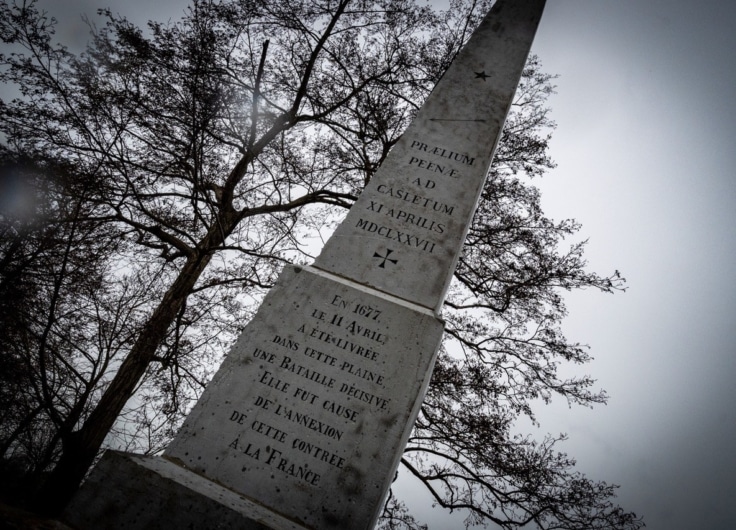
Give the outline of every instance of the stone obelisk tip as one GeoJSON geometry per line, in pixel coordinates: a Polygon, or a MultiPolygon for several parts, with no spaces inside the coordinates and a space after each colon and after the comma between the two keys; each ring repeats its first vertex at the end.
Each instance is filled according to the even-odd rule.
{"type": "Polygon", "coordinates": [[[314,266],[437,311],[441,307],[481,191],[544,7],[544,0],[499,0],[476,30],[428,98],[411,125],[400,139],[316,260],[314,266]]]}

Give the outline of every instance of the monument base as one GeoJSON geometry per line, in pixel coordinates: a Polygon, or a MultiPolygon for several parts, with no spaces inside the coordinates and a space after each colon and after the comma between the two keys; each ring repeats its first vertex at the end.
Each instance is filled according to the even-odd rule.
{"type": "Polygon", "coordinates": [[[306,530],[307,527],[286,518],[261,505],[161,457],[148,457],[108,450],[104,455],[62,516],[64,522],[79,530],[180,530],[306,530]]]}
{"type": "Polygon", "coordinates": [[[65,520],[80,529],[181,529],[370,530],[374,527],[426,391],[445,324],[430,310],[313,268],[286,266],[279,280],[266,297],[162,457],[154,458],[108,451],[65,513],[65,520]]]}

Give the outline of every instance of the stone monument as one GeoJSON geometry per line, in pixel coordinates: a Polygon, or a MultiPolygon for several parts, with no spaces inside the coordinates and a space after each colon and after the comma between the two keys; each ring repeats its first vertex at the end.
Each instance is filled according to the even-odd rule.
{"type": "Polygon", "coordinates": [[[174,528],[371,529],[376,523],[430,379],[444,327],[439,313],[544,6],[544,0],[498,0],[456,59],[311,267],[287,266],[162,457],[151,458],[108,451],[65,513],[65,520],[78,528],[174,528]]]}

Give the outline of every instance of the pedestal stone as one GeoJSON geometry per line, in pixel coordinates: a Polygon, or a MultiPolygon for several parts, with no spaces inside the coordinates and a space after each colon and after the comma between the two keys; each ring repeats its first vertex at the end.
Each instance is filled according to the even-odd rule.
{"type": "Polygon", "coordinates": [[[287,266],[161,459],[115,453],[107,454],[67,511],[65,519],[81,529],[178,528],[368,529],[374,526],[427,389],[444,327],[438,316],[544,6],[544,0],[499,0],[462,50],[311,268],[287,266]]]}
{"type": "Polygon", "coordinates": [[[411,428],[427,386],[444,326],[430,311],[334,278],[311,268],[287,267],[238,341],[164,456],[258,502],[277,507],[279,512],[309,528],[369,528],[374,521],[411,428]]]}
{"type": "Polygon", "coordinates": [[[163,458],[153,458],[111,451],[107,451],[68,508],[64,520],[74,528],[102,530],[178,530],[182,529],[203,530],[303,530],[303,526],[235,492],[163,458]]]}

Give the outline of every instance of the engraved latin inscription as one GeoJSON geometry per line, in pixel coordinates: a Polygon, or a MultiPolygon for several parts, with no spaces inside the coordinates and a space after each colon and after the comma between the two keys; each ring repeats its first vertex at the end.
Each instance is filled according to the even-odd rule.
{"type": "Polygon", "coordinates": [[[392,243],[393,247],[389,252],[383,246],[376,249],[372,257],[378,258],[374,263],[379,269],[386,269],[388,264],[395,264],[396,256],[388,256],[395,248],[417,250],[431,254],[439,252],[441,241],[439,237],[447,231],[449,222],[456,210],[456,206],[448,202],[442,191],[449,185],[454,186],[454,181],[462,177],[463,169],[476,164],[476,157],[438,145],[416,140],[410,143],[405,165],[413,171],[408,172],[405,184],[401,185],[378,184],[365,203],[365,215],[358,216],[354,226],[366,235],[385,239],[386,244],[392,243]],[[439,179],[451,179],[438,186],[439,179]]]}

